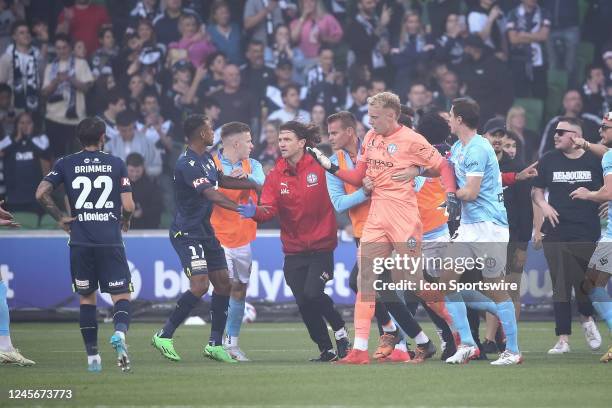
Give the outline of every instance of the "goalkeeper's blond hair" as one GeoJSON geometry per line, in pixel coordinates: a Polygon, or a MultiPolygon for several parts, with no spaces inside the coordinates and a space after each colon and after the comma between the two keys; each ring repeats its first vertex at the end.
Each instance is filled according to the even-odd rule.
{"type": "Polygon", "coordinates": [[[399,117],[401,110],[401,105],[400,98],[394,93],[385,91],[374,95],[370,97],[368,97],[367,101],[368,105],[372,106],[376,106],[384,108],[392,109],[397,117],[399,117]]]}

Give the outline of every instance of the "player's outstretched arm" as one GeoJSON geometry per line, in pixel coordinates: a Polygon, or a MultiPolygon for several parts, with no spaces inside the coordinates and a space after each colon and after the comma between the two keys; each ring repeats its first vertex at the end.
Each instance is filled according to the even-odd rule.
{"type": "Polygon", "coordinates": [[[578,199],[592,201],[599,203],[601,203],[612,200],[612,174],[607,174],[604,178],[604,184],[599,190],[595,191],[590,191],[584,187],[580,187],[570,193],[570,197],[573,199],[578,199]]]}
{"type": "Polygon", "coordinates": [[[121,192],[122,212],[122,232],[128,232],[130,227],[130,223],[132,215],[135,210],[135,204],[133,200],[132,192],[121,192]]]}
{"type": "Polygon", "coordinates": [[[261,186],[253,181],[246,178],[236,178],[223,175],[220,174],[219,182],[219,186],[223,188],[231,189],[246,190],[255,190],[259,193],[261,190],[261,186]]]}
{"type": "Polygon", "coordinates": [[[20,224],[15,221],[12,214],[1,207],[4,202],[3,200],[0,200],[0,226],[6,226],[10,228],[19,228],[20,224]]]}
{"type": "Polygon", "coordinates": [[[306,151],[327,171],[342,180],[357,187],[361,187],[363,184],[363,179],[366,175],[367,165],[363,162],[359,161],[356,167],[352,170],[344,169],[340,169],[338,165],[335,164],[317,148],[310,147],[306,147],[306,151]]]}
{"type": "MultiPolygon", "coordinates": [[[[214,204],[226,209],[233,211],[238,212],[238,205],[222,193],[218,191],[213,188],[208,188],[202,191],[202,195],[208,200],[214,204]]],[[[230,188],[229,186],[224,188],[230,188]]]]}
{"type": "Polygon", "coordinates": [[[62,213],[55,203],[51,195],[54,189],[53,184],[46,180],[43,180],[39,185],[36,192],[36,199],[45,210],[57,221],[59,226],[66,232],[70,232],[70,223],[77,218],[67,216],[62,213]]]}

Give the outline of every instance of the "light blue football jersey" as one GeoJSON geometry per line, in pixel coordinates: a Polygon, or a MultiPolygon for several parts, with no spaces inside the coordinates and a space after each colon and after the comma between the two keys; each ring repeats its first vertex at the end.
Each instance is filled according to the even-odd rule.
{"type": "Polygon", "coordinates": [[[474,201],[462,202],[461,224],[467,224],[488,221],[501,226],[508,226],[506,210],[504,204],[501,173],[495,153],[489,142],[483,136],[476,134],[465,147],[459,140],[452,146],[450,160],[454,167],[458,188],[462,188],[466,185],[468,176],[475,176],[482,177],[480,191],[474,201]]]}
{"type": "MultiPolygon", "coordinates": [[[[612,174],[612,150],[608,150],[604,155],[602,159],[602,165],[604,179],[608,174],[612,174]]],[[[607,238],[612,238],[612,212],[610,209],[608,212],[608,217],[607,226],[605,234],[607,238]]],[[[609,201],[608,204],[609,208],[612,209],[612,201],[609,201]]]]}

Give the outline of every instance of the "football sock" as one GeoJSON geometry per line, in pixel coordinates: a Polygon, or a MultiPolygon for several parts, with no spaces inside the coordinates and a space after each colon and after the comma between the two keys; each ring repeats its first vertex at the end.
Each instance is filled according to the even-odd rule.
{"type": "Polygon", "coordinates": [[[497,307],[495,302],[481,292],[477,290],[462,290],[461,295],[467,307],[474,309],[491,313],[497,316],[497,307]]]}
{"type": "Polygon", "coordinates": [[[612,300],[605,287],[595,287],[589,295],[593,306],[603,320],[605,320],[609,330],[612,332],[612,300]]]}
{"type": "Polygon", "coordinates": [[[96,305],[82,304],[80,307],[80,318],[79,320],[81,332],[85,346],[86,351],[88,356],[98,355],[97,339],[98,325],[96,317],[96,305]]]}
{"type": "Polygon", "coordinates": [[[397,327],[391,318],[387,324],[382,326],[384,334],[385,333],[390,333],[395,332],[397,331],[397,327]]]}
{"type": "Polygon", "coordinates": [[[472,346],[476,345],[472,336],[472,335],[467,317],[467,310],[460,293],[450,293],[445,298],[446,307],[453,321],[453,325],[459,334],[461,339],[461,343],[472,346]]]}
{"type": "Polygon", "coordinates": [[[430,340],[426,334],[422,331],[414,338],[414,339],[417,344],[425,344],[429,342],[430,340]]]}
{"type": "Polygon", "coordinates": [[[348,334],[345,328],[343,326],[342,328],[334,332],[335,339],[338,340],[349,337],[348,336],[348,334]]]}
{"type": "Polygon", "coordinates": [[[389,312],[397,324],[410,338],[414,338],[422,329],[418,323],[410,312],[404,303],[398,299],[399,300],[386,303],[385,304],[389,312]]]}
{"type": "Polygon", "coordinates": [[[0,351],[11,351],[13,348],[11,343],[9,327],[10,322],[9,311],[7,300],[7,288],[4,283],[5,282],[0,281],[0,351]]]}
{"type": "Polygon", "coordinates": [[[222,345],[222,340],[223,332],[226,326],[229,301],[230,297],[227,295],[221,295],[213,292],[211,302],[211,308],[210,312],[211,316],[211,333],[209,341],[209,345],[214,346],[222,345]]]}
{"type": "Polygon", "coordinates": [[[124,333],[126,333],[128,330],[130,322],[130,301],[125,299],[121,299],[115,303],[114,308],[114,312],[113,316],[114,326],[115,330],[124,333]]]}
{"type": "Polygon", "coordinates": [[[176,307],[166,322],[160,334],[160,337],[165,338],[172,338],[174,333],[177,328],[188,316],[197,303],[199,298],[193,294],[189,289],[178,299],[176,307]]]}
{"type": "Polygon", "coordinates": [[[404,352],[407,352],[407,345],[405,340],[401,340],[394,348],[404,352]]]}
{"type": "Polygon", "coordinates": [[[360,350],[368,350],[368,342],[370,331],[371,321],[374,315],[375,303],[374,301],[367,301],[361,300],[361,296],[359,292],[356,297],[354,323],[355,325],[355,335],[354,348],[360,350]]]}
{"type": "Polygon", "coordinates": [[[230,297],[229,301],[228,316],[227,314],[226,332],[227,336],[234,337],[239,337],[242,321],[244,316],[245,306],[245,300],[243,299],[239,300],[232,297],[230,297]]]}
{"type": "Polygon", "coordinates": [[[519,353],[518,342],[518,334],[515,311],[514,305],[512,301],[509,299],[497,304],[497,315],[503,327],[506,337],[506,349],[514,353],[519,353]]]}

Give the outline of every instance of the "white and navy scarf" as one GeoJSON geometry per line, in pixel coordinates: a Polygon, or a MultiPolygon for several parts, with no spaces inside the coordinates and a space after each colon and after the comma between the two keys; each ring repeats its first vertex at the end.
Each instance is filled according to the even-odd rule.
{"type": "MultiPolygon", "coordinates": [[[[68,80],[59,84],[53,95],[50,96],[49,103],[58,102],[64,99],[64,94],[69,93],[68,106],[65,116],[69,119],[74,119],[78,118],[76,110],[76,90],[68,80]]],[[[51,66],[51,71],[50,75],[52,79],[56,77],[59,71],[59,59],[56,59],[51,66]]],[[[71,77],[75,75],[75,59],[72,55],[69,62],[68,75],[71,77]]]]}
{"type": "Polygon", "coordinates": [[[27,57],[24,58],[24,54],[18,53],[16,45],[13,43],[12,50],[13,82],[14,102],[15,108],[32,112],[38,110],[39,90],[39,80],[37,60],[38,59],[37,50],[32,46],[28,52],[27,57]]]}

